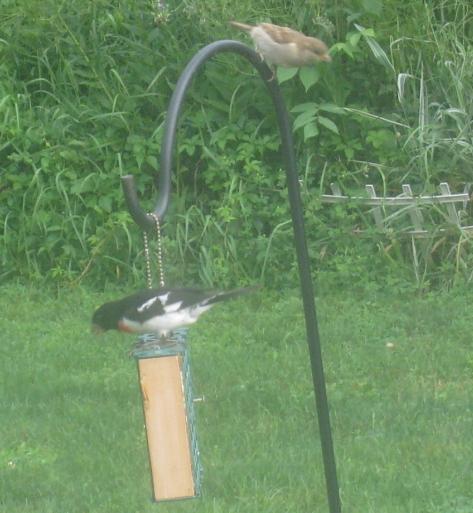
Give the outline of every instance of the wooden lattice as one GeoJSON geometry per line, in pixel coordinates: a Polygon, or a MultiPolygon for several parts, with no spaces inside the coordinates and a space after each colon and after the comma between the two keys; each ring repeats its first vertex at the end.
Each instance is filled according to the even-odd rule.
{"type": "Polygon", "coordinates": [[[444,232],[452,229],[473,234],[473,225],[463,225],[466,209],[470,200],[468,185],[462,193],[452,193],[448,184],[444,182],[439,185],[439,195],[422,195],[414,196],[410,184],[402,184],[402,194],[392,197],[378,196],[373,185],[365,185],[366,196],[349,196],[343,195],[339,186],[335,182],[331,184],[332,195],[322,195],[320,200],[324,203],[353,203],[357,205],[369,207],[377,230],[386,233],[403,233],[418,238],[431,237],[434,233],[444,232]]]}

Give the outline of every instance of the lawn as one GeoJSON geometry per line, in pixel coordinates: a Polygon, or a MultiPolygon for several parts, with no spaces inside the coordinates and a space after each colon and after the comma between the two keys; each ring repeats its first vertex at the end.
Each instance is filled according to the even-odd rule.
{"type": "MultiPolygon", "coordinates": [[[[80,288],[53,293],[19,286],[3,286],[0,301],[1,365],[0,452],[0,511],[7,513],[175,513],[265,513],[327,512],[324,483],[301,306],[296,293],[278,295],[265,291],[216,308],[189,330],[196,395],[205,395],[205,402],[197,404],[199,440],[204,469],[203,497],[192,501],[152,504],[141,401],[135,363],[128,354],[135,338],[115,332],[97,338],[89,333],[90,314],[96,306],[117,293],[97,294],[80,288]]],[[[317,300],[343,508],[345,513],[473,513],[473,353],[471,311],[473,292],[456,290],[419,297],[410,296],[329,294],[317,300]]]]}

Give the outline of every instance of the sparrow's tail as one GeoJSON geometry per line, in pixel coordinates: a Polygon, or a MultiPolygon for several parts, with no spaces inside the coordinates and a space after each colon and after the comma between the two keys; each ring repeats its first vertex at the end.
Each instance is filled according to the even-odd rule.
{"type": "Polygon", "coordinates": [[[254,27],[251,25],[246,24],[234,21],[232,21],[228,22],[234,27],[247,32],[250,32],[254,27]]]}
{"type": "Polygon", "coordinates": [[[218,292],[214,295],[208,298],[204,303],[207,305],[211,305],[221,301],[224,301],[230,299],[253,292],[262,287],[257,285],[254,286],[236,289],[228,291],[218,292]]]}

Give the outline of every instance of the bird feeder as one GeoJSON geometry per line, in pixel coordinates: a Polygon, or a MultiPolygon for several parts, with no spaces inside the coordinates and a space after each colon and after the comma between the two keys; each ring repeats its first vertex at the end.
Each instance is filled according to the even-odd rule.
{"type": "Polygon", "coordinates": [[[137,363],[143,405],[154,500],[164,501],[199,497],[201,490],[201,479],[202,473],[196,436],[194,402],[190,369],[189,349],[185,330],[176,330],[171,337],[163,340],[156,335],[148,334],[142,336],[133,353],[137,363]]]}

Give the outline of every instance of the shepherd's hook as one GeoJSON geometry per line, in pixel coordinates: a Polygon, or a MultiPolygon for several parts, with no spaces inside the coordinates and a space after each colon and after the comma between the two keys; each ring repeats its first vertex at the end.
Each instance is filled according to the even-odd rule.
{"type": "MultiPolygon", "coordinates": [[[[156,180],[158,195],[157,203],[153,214],[162,220],[168,207],[171,188],[171,173],[178,119],[186,93],[194,76],[208,59],[221,52],[238,53],[251,62],[263,79],[272,98],[276,112],[282,143],[282,151],[285,163],[288,190],[304,308],[307,339],[310,357],[312,374],[327,490],[329,509],[330,513],[341,513],[341,506],[330,422],[324,374],[309,257],[307,248],[300,191],[293,146],[292,132],[288,116],[277,80],[272,80],[273,74],[257,53],[243,43],[231,40],[221,40],[208,45],[199,51],[190,61],[179,78],[168,108],[161,149],[160,172],[156,180]]],[[[122,183],[128,208],[135,222],[145,231],[152,229],[155,222],[152,216],[143,211],[139,204],[133,175],[122,176],[122,183]]]]}

